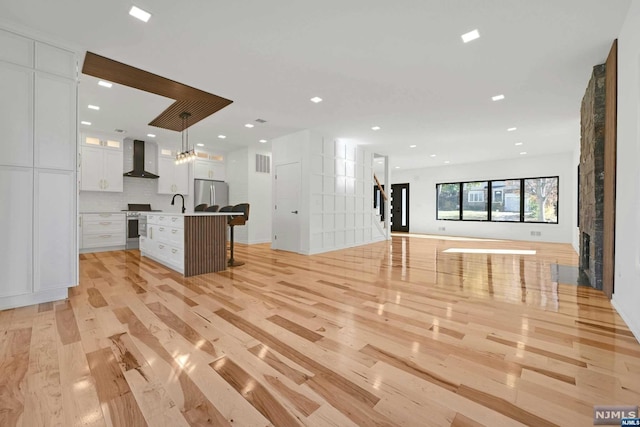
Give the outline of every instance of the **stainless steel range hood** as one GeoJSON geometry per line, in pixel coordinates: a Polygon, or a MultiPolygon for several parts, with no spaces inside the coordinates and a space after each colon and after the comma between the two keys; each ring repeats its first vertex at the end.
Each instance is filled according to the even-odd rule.
{"type": "Polygon", "coordinates": [[[140,140],[133,140],[133,170],[130,171],[123,174],[123,176],[128,177],[135,177],[140,178],[155,179],[159,178],[159,176],[150,172],[145,171],[145,142],[140,140]]]}

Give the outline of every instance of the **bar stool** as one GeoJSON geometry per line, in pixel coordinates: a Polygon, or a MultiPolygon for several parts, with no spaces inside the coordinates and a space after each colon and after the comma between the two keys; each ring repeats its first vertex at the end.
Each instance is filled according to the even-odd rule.
{"type": "Polygon", "coordinates": [[[202,211],[206,211],[207,207],[208,209],[208,204],[204,203],[206,204],[200,204],[196,206],[195,205],[194,212],[202,211]]]}
{"type": "Polygon", "coordinates": [[[211,205],[213,206],[209,206],[203,211],[210,212],[218,212],[219,208],[219,205],[211,205]]]}
{"type": "Polygon", "coordinates": [[[234,260],[234,227],[238,225],[245,225],[249,217],[249,203],[241,203],[234,206],[226,206],[220,209],[220,212],[231,212],[238,213],[238,215],[229,216],[228,223],[230,227],[230,258],[227,264],[231,267],[234,267],[244,265],[244,262],[234,260]]]}

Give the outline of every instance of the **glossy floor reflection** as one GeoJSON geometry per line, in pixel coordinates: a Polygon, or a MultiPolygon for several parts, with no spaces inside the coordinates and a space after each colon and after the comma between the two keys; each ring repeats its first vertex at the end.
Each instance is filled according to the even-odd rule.
{"type": "Polygon", "coordinates": [[[225,272],[185,278],[131,250],[81,255],[81,286],[72,290],[69,300],[0,312],[0,388],[0,425],[84,425],[149,426],[222,425],[249,426],[267,425],[352,426],[391,425],[426,426],[499,425],[592,425],[593,405],[636,405],[640,399],[640,346],[601,292],[552,280],[551,265],[576,265],[578,257],[569,245],[396,236],[390,241],[313,256],[273,251],[266,245],[236,246],[236,257],[247,264],[225,272]],[[536,250],[536,254],[444,253],[449,248],[536,250]]]}

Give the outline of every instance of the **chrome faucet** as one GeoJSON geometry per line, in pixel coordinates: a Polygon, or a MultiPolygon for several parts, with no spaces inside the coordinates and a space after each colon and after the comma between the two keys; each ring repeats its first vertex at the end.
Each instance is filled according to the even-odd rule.
{"type": "Polygon", "coordinates": [[[175,200],[176,196],[180,196],[182,199],[182,213],[184,214],[186,210],[185,208],[184,201],[184,197],[182,194],[178,193],[175,193],[173,197],[171,203],[171,205],[173,205],[175,204],[175,200]]]}

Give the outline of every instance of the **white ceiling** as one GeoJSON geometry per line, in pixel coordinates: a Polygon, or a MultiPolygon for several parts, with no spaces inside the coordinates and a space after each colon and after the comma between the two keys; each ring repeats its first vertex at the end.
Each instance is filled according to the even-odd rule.
{"type": "MultiPolygon", "coordinates": [[[[257,140],[274,138],[304,129],[313,129],[329,136],[353,139],[389,156],[391,164],[406,168],[442,165],[445,159],[454,164],[520,156],[522,150],[531,156],[570,151],[578,144],[580,103],[593,66],[603,62],[623,22],[630,0],[329,0],[314,2],[295,0],[255,0],[233,1],[207,0],[121,0],[99,1],[75,0],[0,0],[0,23],[15,29],[24,29],[81,50],[87,50],[233,100],[233,104],[190,128],[190,143],[202,142],[211,150],[229,151],[249,145],[265,147],[257,140]],[[127,15],[132,3],[152,13],[152,19],[146,24],[127,15]],[[462,43],[460,35],[477,28],[482,37],[467,44],[462,43]],[[504,93],[506,100],[492,103],[491,96],[504,93]],[[325,99],[317,105],[308,101],[314,95],[325,99]],[[254,123],[254,129],[245,128],[244,123],[254,123]],[[218,133],[228,136],[224,141],[217,138],[218,133]],[[255,123],[256,118],[267,120],[265,124],[255,123]]],[[[149,140],[146,133],[154,133],[160,143],[179,146],[180,134],[146,125],[173,101],[117,85],[108,90],[97,85],[97,79],[82,75],[80,86],[80,119],[90,121],[94,130],[126,129],[126,136],[149,140]],[[101,106],[99,113],[85,108],[88,103],[101,106]]]]}

